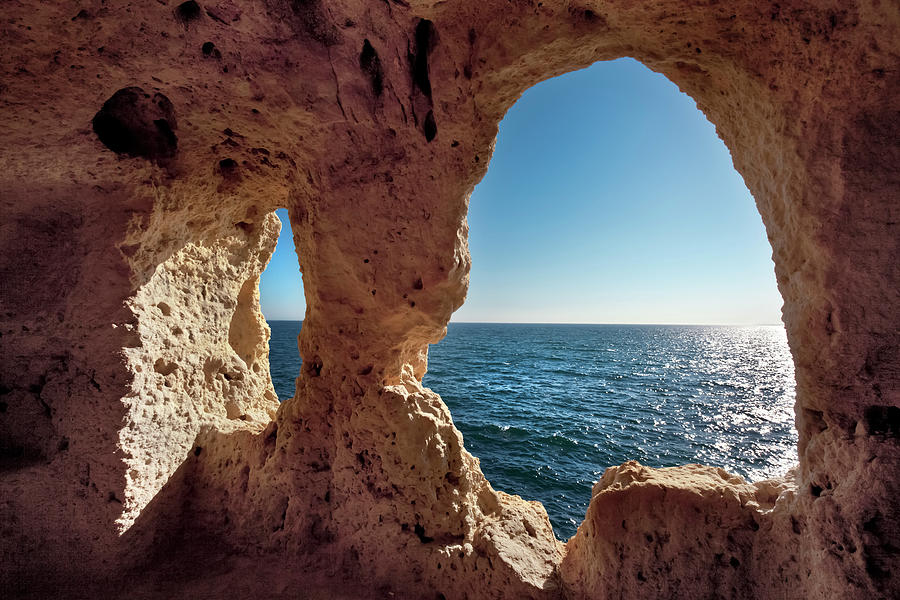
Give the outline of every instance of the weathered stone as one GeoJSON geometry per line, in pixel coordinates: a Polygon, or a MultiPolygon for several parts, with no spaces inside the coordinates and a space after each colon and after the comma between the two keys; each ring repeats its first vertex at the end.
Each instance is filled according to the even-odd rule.
{"type": "Polygon", "coordinates": [[[899,596],[900,448],[894,422],[900,402],[900,239],[898,205],[900,150],[900,14],[886,2],[560,2],[270,1],[240,4],[225,0],[186,8],[158,3],[6,2],[0,56],[0,282],[0,448],[4,452],[0,486],[0,584],[9,595],[34,597],[223,595],[472,598],[688,596],[886,598],[899,596]],[[716,469],[689,466],[655,471],[630,463],[606,472],[576,537],[565,547],[554,538],[542,506],[492,490],[437,395],[421,386],[429,345],[441,338],[468,285],[467,198],[487,168],[500,118],[524,90],[543,79],[620,56],[631,56],[674,81],[716,125],[758,205],[769,236],[797,378],[798,470],[783,481],[749,485],[716,469]],[[296,393],[279,406],[268,375],[266,327],[258,308],[258,278],[277,240],[277,207],[288,207],[308,299],[296,393]],[[97,137],[90,124],[100,106],[125,87],[145,93],[105,111],[129,131],[128,144],[97,137]],[[173,137],[154,123],[162,117],[173,137]]]}

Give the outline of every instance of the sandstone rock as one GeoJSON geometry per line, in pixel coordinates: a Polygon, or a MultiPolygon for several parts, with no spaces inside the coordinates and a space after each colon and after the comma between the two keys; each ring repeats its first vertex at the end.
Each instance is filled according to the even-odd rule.
{"type": "Polygon", "coordinates": [[[4,468],[0,476],[0,584],[11,596],[62,597],[125,595],[160,597],[223,592],[284,598],[334,588],[347,596],[450,598],[644,597],[645,590],[686,596],[884,598],[897,597],[900,445],[895,422],[900,403],[900,237],[898,213],[900,16],[894,4],[872,1],[799,3],[709,2],[357,2],[221,1],[205,3],[5,2],[0,59],[0,282],[0,442],[4,468]],[[428,344],[438,342],[468,285],[467,198],[488,165],[500,118],[525,89],[546,78],[618,56],[631,56],[674,81],[716,125],[757,203],[768,232],[796,371],[800,469],[785,482],[747,484],[717,470],[692,466],[656,471],[630,464],[611,470],[600,483],[584,524],[565,549],[555,540],[541,506],[491,489],[437,394],[422,388],[428,344]],[[307,293],[307,314],[298,344],[304,362],[294,396],[278,406],[267,371],[267,329],[258,309],[257,282],[278,236],[273,209],[287,206],[307,293]]]}
{"type": "Polygon", "coordinates": [[[693,465],[664,469],[650,469],[632,461],[618,467],[609,468],[595,486],[585,521],[567,545],[567,555],[561,567],[565,581],[574,598],[639,597],[675,598],[692,597],[750,598],[794,595],[798,581],[761,578],[759,570],[777,570],[782,573],[795,573],[798,566],[788,553],[799,551],[796,539],[780,536],[777,542],[769,537],[773,530],[778,531],[793,502],[795,490],[788,482],[766,481],[751,485],[721,469],[693,465]]]}

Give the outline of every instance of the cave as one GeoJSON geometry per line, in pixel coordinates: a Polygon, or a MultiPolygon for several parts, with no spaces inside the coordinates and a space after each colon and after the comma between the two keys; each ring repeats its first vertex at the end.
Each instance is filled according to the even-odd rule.
{"type": "Polygon", "coordinates": [[[201,596],[473,598],[806,597],[884,598],[900,596],[898,549],[900,286],[898,213],[900,13],[887,3],[537,2],[372,3],[268,0],[253,4],[215,1],[107,5],[91,1],[7,5],[3,25],[0,316],[1,583],[12,597],[201,596]],[[656,470],[631,462],[606,470],[576,536],[564,545],[554,538],[543,506],[493,490],[463,443],[440,397],[422,387],[428,344],[437,342],[465,296],[470,263],[465,219],[469,194],[487,170],[499,121],[524,90],[549,77],[626,55],[663,74],[694,99],[724,140],[759,209],[770,241],[795,366],[799,469],[783,480],[749,484],[721,469],[691,465],[656,470]],[[298,345],[303,362],[294,397],[279,405],[269,377],[265,323],[259,310],[258,279],[276,243],[279,207],[287,207],[303,273],[307,310],[298,345]]]}

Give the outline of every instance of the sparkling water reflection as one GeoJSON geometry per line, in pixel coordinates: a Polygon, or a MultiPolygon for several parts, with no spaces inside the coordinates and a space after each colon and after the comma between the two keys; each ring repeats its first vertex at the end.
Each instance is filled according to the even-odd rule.
{"type": "Polygon", "coordinates": [[[632,458],[655,468],[696,462],[723,467],[752,481],[781,474],[796,462],[796,435],[793,425],[794,383],[793,365],[782,326],[749,327],[453,324],[443,342],[431,347],[425,384],[440,394],[450,408],[468,450],[481,459],[482,469],[496,488],[544,503],[558,536],[567,538],[584,517],[592,485],[606,468],[632,458]]]}
{"type": "MultiPolygon", "coordinates": [[[[656,468],[696,462],[723,467],[754,481],[781,474],[796,462],[796,433],[793,426],[794,382],[793,365],[782,326],[745,327],[475,324],[451,323],[445,340],[429,349],[429,369],[424,382],[443,397],[464,437],[466,448],[481,459],[481,467],[495,488],[543,502],[558,536],[566,540],[584,517],[592,485],[607,468],[633,458],[656,468]]],[[[293,395],[295,377],[301,371],[296,342],[300,322],[273,321],[269,358],[276,391],[282,400],[293,395]]]]}

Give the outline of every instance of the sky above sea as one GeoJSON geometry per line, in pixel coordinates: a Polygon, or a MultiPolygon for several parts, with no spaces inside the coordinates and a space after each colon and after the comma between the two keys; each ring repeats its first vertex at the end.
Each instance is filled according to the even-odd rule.
{"type": "MultiPolygon", "coordinates": [[[[453,315],[453,322],[780,324],[782,300],[776,288],[770,245],[753,199],[733,165],[729,151],[694,102],[667,79],[631,59],[619,59],[548,80],[526,91],[501,122],[496,147],[487,174],[471,195],[468,222],[472,265],[467,303],[453,315]]],[[[302,320],[305,309],[301,279],[286,210],[277,211],[283,226],[278,246],[260,283],[262,311],[268,320],[302,320]]]]}

